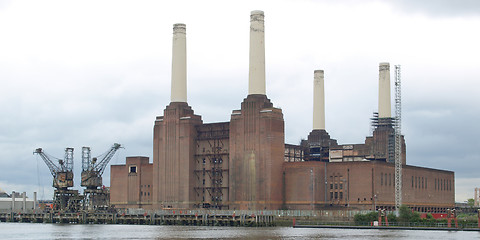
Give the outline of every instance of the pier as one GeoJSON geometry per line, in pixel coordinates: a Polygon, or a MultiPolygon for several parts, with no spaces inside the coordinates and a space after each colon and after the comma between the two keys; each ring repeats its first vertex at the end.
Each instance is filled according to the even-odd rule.
{"type": "Polygon", "coordinates": [[[231,214],[227,214],[223,212],[215,213],[209,213],[198,211],[171,211],[135,213],[110,213],[88,212],[64,213],[46,213],[36,212],[24,213],[18,212],[0,213],[0,222],[17,222],[40,223],[60,223],[83,224],[132,224],[155,225],[180,225],[203,226],[242,226],[263,227],[275,225],[275,217],[271,215],[239,214],[241,215],[231,214]]]}

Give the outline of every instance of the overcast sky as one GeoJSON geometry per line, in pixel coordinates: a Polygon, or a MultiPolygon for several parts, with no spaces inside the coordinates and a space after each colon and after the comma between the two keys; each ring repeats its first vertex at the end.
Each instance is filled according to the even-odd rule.
{"type": "MultiPolygon", "coordinates": [[[[249,11],[260,9],[265,13],[267,95],[277,107],[282,108],[285,121],[285,142],[296,144],[310,132],[312,124],[313,71],[317,69],[325,70],[326,114],[326,129],[340,143],[363,143],[366,136],[371,135],[370,118],[378,105],[378,63],[390,61],[393,81],[393,65],[402,65],[402,129],[407,145],[407,164],[455,171],[456,201],[462,202],[473,197],[474,187],[480,187],[480,96],[480,1],[471,0],[353,1],[151,1],[0,1],[0,188],[7,192],[16,191],[39,192],[39,198],[52,198],[52,177],[42,159],[32,154],[35,148],[41,147],[48,153],[62,159],[65,147],[75,147],[75,184],[80,190],[81,146],[91,146],[93,157],[105,153],[115,141],[126,146],[111,160],[111,164],[123,164],[126,156],[152,156],[152,133],[155,117],[161,115],[170,98],[172,27],[174,23],[185,23],[187,27],[188,102],[205,123],[229,121],[232,110],[237,109],[247,94],[248,75],[249,11]]],[[[109,186],[109,167],[104,174],[104,184],[109,186]]]]}

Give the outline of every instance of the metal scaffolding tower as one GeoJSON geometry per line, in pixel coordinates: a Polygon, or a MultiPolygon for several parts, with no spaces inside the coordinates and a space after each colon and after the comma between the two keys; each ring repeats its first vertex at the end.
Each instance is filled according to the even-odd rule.
{"type": "Polygon", "coordinates": [[[395,204],[397,216],[399,215],[399,209],[402,203],[402,154],[401,121],[401,65],[395,65],[395,204]]]}

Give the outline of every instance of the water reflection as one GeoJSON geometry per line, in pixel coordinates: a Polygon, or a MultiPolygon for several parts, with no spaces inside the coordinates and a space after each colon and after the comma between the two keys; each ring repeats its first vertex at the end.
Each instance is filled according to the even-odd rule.
{"type": "Polygon", "coordinates": [[[480,238],[480,232],[428,231],[386,230],[351,229],[305,229],[286,227],[258,228],[230,227],[178,226],[123,225],[85,225],[51,224],[13,223],[0,223],[0,231],[2,239],[467,239],[480,238]]]}

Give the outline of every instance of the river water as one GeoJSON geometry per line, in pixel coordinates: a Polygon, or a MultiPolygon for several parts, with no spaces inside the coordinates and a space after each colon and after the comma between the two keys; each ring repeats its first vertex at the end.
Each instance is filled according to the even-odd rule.
{"type": "Polygon", "coordinates": [[[480,232],[452,231],[429,231],[407,230],[386,230],[364,229],[360,230],[340,229],[305,229],[286,227],[253,228],[237,227],[180,226],[136,225],[97,225],[63,224],[21,223],[0,223],[0,239],[384,239],[460,239],[480,239],[480,232]]]}

